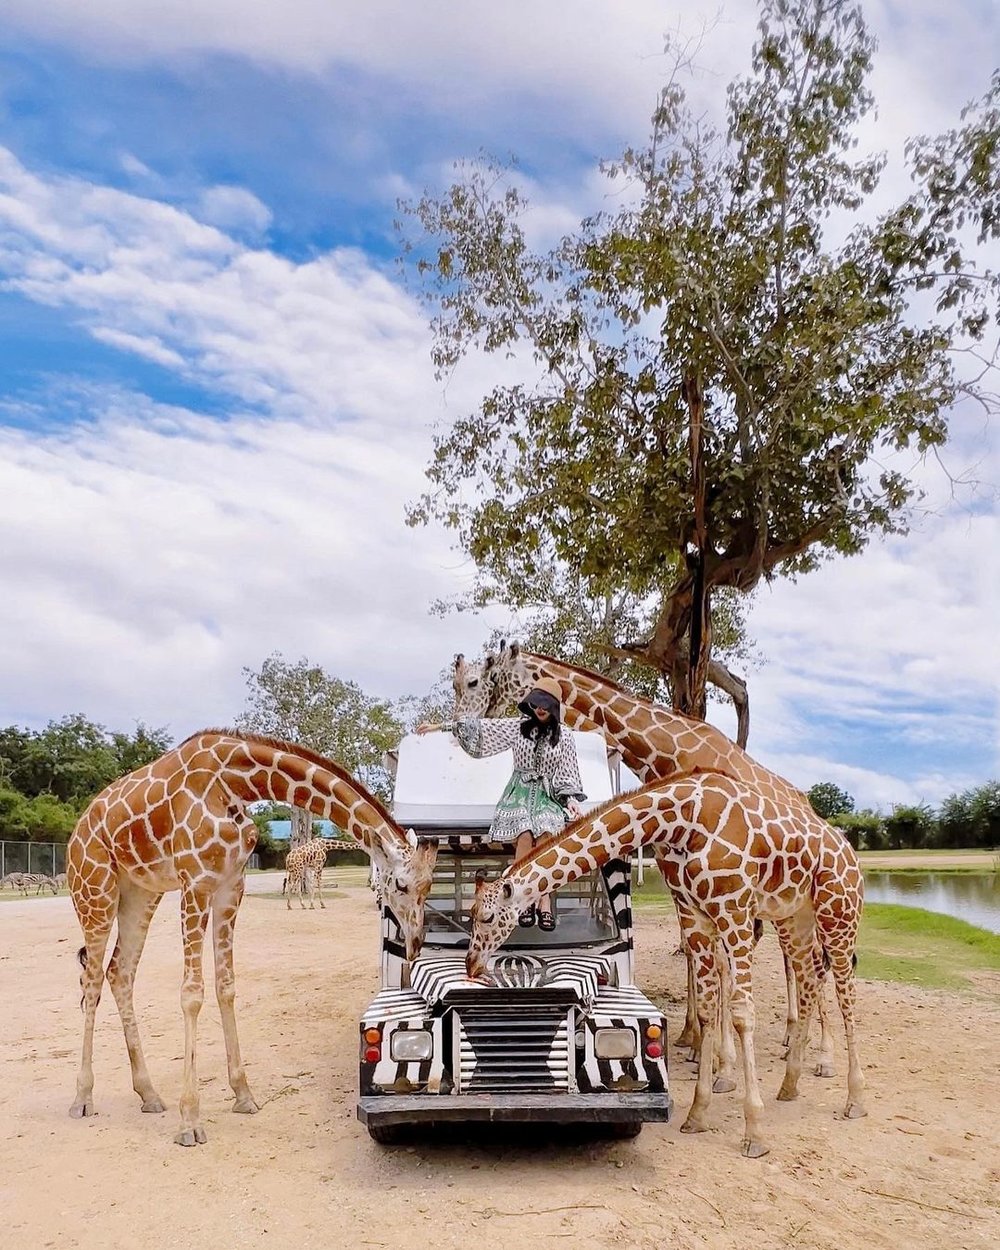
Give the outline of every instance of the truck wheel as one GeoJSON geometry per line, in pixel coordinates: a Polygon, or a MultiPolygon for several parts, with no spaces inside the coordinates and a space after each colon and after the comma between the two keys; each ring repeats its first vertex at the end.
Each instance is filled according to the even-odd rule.
{"type": "Polygon", "coordinates": [[[406,1126],[398,1124],[388,1124],[368,1123],[367,1127],[371,1139],[380,1145],[389,1146],[398,1144],[406,1139],[406,1126]]]}
{"type": "Polygon", "coordinates": [[[616,1140],[627,1140],[637,1138],[643,1129],[643,1121],[634,1121],[613,1122],[607,1125],[608,1136],[616,1140]]]}

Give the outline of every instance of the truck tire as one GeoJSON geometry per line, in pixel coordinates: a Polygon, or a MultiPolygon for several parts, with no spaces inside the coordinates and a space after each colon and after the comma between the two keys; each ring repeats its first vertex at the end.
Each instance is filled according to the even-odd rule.
{"type": "Polygon", "coordinates": [[[643,1121],[630,1121],[614,1122],[606,1125],[607,1135],[611,1138],[617,1140],[629,1140],[638,1137],[643,1127],[643,1121]]]}
{"type": "Polygon", "coordinates": [[[381,1124],[368,1122],[367,1127],[369,1134],[373,1141],[384,1146],[390,1146],[398,1144],[405,1140],[407,1136],[407,1130],[405,1125],[395,1124],[381,1124]]]}

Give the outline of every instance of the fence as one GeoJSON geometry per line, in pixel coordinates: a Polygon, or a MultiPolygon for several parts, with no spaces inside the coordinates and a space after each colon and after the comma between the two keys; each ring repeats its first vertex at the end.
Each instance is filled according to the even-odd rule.
{"type": "Polygon", "coordinates": [[[0,878],[11,872],[35,872],[53,876],[65,871],[66,853],[66,844],[6,841],[0,840],[0,878]]]}

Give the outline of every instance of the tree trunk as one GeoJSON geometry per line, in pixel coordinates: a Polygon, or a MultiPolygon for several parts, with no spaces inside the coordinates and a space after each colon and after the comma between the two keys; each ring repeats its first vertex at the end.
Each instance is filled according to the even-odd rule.
{"type": "Polygon", "coordinates": [[[694,523],[689,547],[688,562],[693,575],[690,609],[689,649],[686,679],[681,690],[673,692],[676,709],[701,720],[706,718],[707,686],[707,672],[711,648],[711,621],[709,591],[706,577],[707,527],[705,500],[706,489],[702,437],[704,417],[704,396],[700,380],[695,374],[688,374],[684,384],[684,393],[689,413],[689,436],[693,514],[694,523]]]}
{"type": "Polygon", "coordinates": [[[291,808],[291,817],[290,850],[310,840],[312,835],[312,817],[310,812],[303,809],[291,808]]]}

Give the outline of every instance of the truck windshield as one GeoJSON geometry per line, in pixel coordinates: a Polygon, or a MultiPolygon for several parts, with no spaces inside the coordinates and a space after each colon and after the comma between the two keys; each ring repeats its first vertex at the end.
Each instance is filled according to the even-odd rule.
{"type": "MultiPolygon", "coordinates": [[[[508,858],[495,855],[451,854],[442,849],[438,857],[431,889],[426,902],[425,947],[466,946],[470,932],[470,909],[473,899],[477,872],[492,880],[510,863],[508,858]]],[[[575,946],[606,942],[618,935],[616,920],[602,875],[595,871],[562,888],[551,897],[558,927],[550,933],[536,928],[515,928],[504,947],[575,946]]]]}

